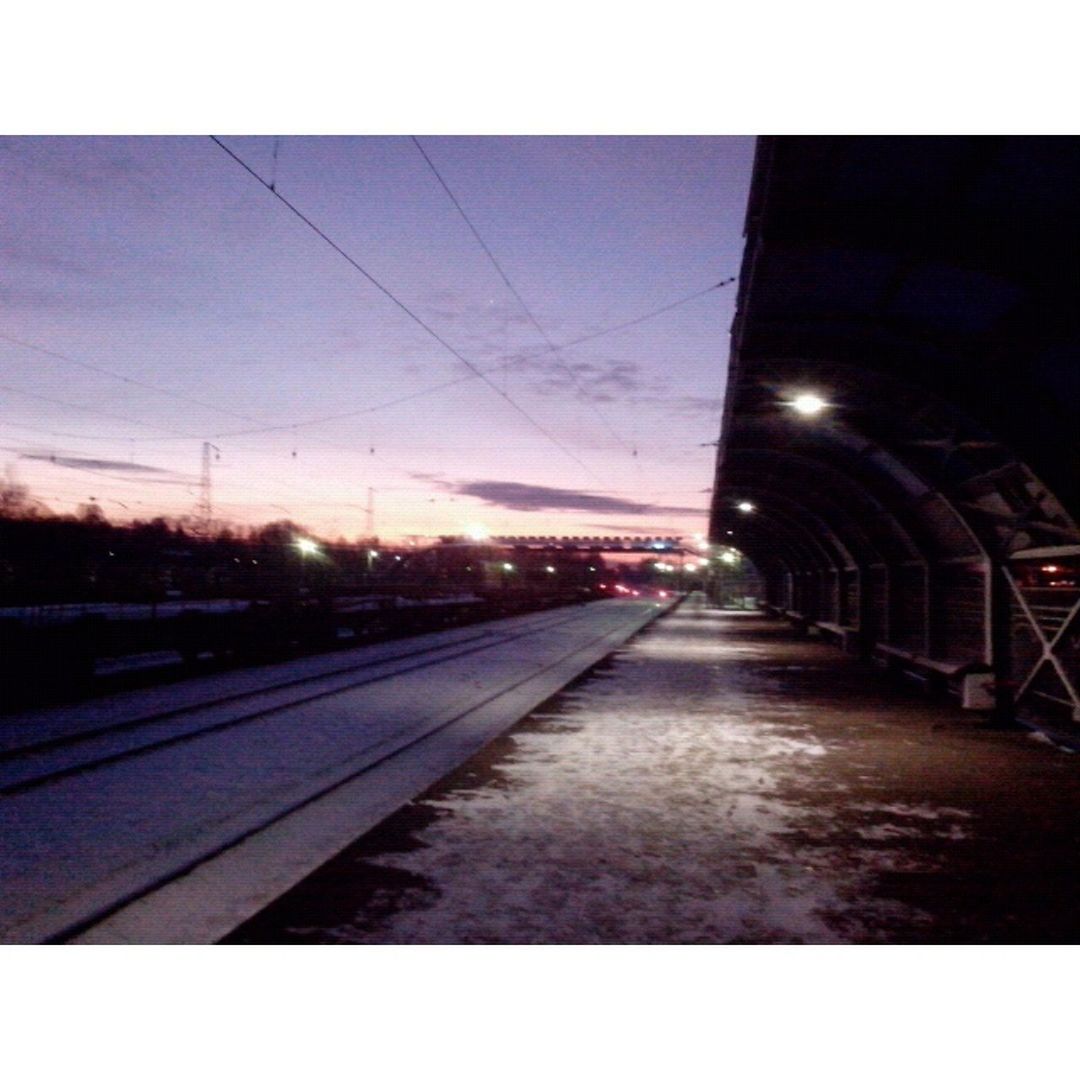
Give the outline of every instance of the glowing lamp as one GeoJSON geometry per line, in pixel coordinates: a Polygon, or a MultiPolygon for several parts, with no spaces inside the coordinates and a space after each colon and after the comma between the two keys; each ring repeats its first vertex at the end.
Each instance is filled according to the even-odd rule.
{"type": "Polygon", "coordinates": [[[816,394],[812,393],[801,393],[790,402],[791,407],[799,414],[806,417],[813,417],[818,415],[828,406],[828,402],[816,394]]]}

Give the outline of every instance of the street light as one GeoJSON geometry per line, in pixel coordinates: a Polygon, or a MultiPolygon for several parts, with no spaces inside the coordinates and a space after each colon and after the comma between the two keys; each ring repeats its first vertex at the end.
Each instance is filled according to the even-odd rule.
{"type": "Polygon", "coordinates": [[[300,555],[300,582],[299,587],[301,595],[306,595],[308,591],[307,584],[307,565],[309,557],[314,557],[321,554],[320,546],[314,541],[307,537],[297,537],[294,541],[294,546],[300,555]]]}
{"type": "Polygon", "coordinates": [[[744,514],[752,513],[755,509],[754,504],[748,501],[740,501],[737,505],[737,509],[744,514]]]}

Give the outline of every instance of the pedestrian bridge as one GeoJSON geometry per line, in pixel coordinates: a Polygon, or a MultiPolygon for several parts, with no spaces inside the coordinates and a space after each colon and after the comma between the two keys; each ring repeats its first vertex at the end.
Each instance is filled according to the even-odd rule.
{"type": "MultiPolygon", "coordinates": [[[[629,537],[605,536],[504,535],[486,538],[485,542],[498,546],[544,550],[583,551],[593,553],[676,553],[699,549],[701,545],[680,536],[633,536],[629,537]]],[[[475,543],[467,537],[442,537],[442,543],[475,543]]]]}
{"type": "Polygon", "coordinates": [[[740,548],[762,573],[769,607],[802,626],[816,626],[854,651],[953,687],[968,706],[1035,715],[1069,729],[1080,721],[1080,477],[1080,222],[1074,210],[1080,183],[1080,140],[1069,138],[795,138],[760,139],[746,222],[747,233],[710,522],[710,540],[740,548]]]}

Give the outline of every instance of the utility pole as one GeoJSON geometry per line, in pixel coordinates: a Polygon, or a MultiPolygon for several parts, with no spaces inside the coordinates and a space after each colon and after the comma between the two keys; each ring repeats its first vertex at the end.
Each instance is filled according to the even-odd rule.
{"type": "Polygon", "coordinates": [[[209,538],[212,524],[212,498],[211,453],[212,449],[219,456],[220,452],[216,446],[204,440],[202,447],[201,470],[199,489],[199,496],[196,508],[196,524],[197,532],[204,538],[209,538]]]}

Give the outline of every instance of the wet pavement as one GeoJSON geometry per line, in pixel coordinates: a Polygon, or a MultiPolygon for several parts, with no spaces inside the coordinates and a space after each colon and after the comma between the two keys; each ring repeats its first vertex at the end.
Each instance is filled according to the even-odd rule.
{"type": "Polygon", "coordinates": [[[1080,938],[1080,759],[1021,729],[1000,730],[947,702],[932,700],[815,640],[799,639],[785,624],[754,615],[714,611],[690,600],[231,934],[228,943],[1072,943],[1080,938]]]}

